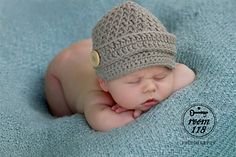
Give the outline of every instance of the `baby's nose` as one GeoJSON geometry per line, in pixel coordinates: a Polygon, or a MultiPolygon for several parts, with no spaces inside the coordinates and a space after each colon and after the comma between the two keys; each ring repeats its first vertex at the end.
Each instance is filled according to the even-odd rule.
{"type": "Polygon", "coordinates": [[[146,80],[144,87],[143,86],[143,91],[144,93],[151,92],[156,92],[157,88],[155,83],[153,81],[149,80],[147,82],[146,80]]]}

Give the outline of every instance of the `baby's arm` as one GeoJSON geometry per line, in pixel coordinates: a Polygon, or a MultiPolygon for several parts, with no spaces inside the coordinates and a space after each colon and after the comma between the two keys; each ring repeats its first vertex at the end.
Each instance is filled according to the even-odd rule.
{"type": "Polygon", "coordinates": [[[121,113],[117,113],[112,110],[111,107],[112,107],[114,103],[112,99],[108,97],[110,96],[109,95],[101,91],[93,91],[89,93],[89,97],[84,109],[84,114],[87,121],[92,128],[99,131],[107,131],[113,128],[117,128],[125,125],[130,122],[134,120],[133,115],[133,111],[129,110],[121,113]]]}
{"type": "Polygon", "coordinates": [[[195,73],[189,68],[185,65],[183,64],[177,63],[176,67],[173,72],[174,72],[174,84],[173,91],[176,91],[188,85],[194,81],[195,77],[195,73]]]}
{"type": "Polygon", "coordinates": [[[128,111],[133,111],[133,116],[134,118],[138,118],[142,113],[143,111],[136,109],[131,109],[133,110],[124,108],[123,107],[117,104],[111,107],[111,108],[114,112],[119,113],[125,112],[128,111]]]}

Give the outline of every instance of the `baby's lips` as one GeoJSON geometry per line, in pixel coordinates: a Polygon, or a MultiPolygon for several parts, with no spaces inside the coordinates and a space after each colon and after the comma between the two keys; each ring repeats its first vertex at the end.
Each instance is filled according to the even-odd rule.
{"type": "Polygon", "coordinates": [[[159,103],[159,101],[155,99],[150,99],[143,103],[144,106],[151,107],[159,103]]]}

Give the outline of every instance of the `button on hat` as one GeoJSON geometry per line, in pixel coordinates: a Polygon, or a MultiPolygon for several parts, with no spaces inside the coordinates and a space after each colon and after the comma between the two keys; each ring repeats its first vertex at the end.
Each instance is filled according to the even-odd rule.
{"type": "Polygon", "coordinates": [[[93,66],[93,67],[97,67],[98,66],[100,62],[100,58],[98,52],[95,50],[93,50],[90,54],[90,60],[93,66]]]}

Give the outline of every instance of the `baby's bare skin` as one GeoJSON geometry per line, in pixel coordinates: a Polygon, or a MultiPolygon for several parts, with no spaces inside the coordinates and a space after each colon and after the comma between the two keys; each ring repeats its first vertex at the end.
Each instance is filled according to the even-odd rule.
{"type": "MultiPolygon", "coordinates": [[[[142,86],[132,82],[133,78],[125,77],[119,80],[112,81],[108,83],[97,77],[93,68],[90,62],[90,56],[89,54],[92,50],[92,42],[90,38],[70,46],[56,56],[49,66],[45,78],[45,87],[46,95],[50,110],[54,116],[63,116],[78,113],[84,114],[86,119],[91,127],[96,130],[105,131],[122,126],[132,121],[142,113],[148,111],[154,104],[153,102],[137,104],[147,99],[152,101],[155,97],[155,104],[165,99],[173,92],[191,83],[195,77],[193,71],[183,64],[177,64],[175,70],[168,70],[164,67],[147,69],[134,73],[138,75],[142,76],[142,86]],[[135,94],[142,93],[143,97],[136,105],[131,105],[125,103],[130,101],[135,104],[137,103],[132,100],[121,101],[122,97],[120,99],[115,89],[119,90],[118,86],[122,89],[122,84],[133,85],[132,89],[137,88],[137,91],[142,89],[146,91],[145,93],[140,92],[135,94]],[[164,95],[158,93],[158,97],[153,93],[157,91],[157,87],[152,82],[153,73],[159,73],[166,77],[164,82],[160,83],[160,90],[162,86],[164,95]],[[121,103],[119,105],[114,99],[121,103]]],[[[130,93],[132,93],[127,90],[124,90],[130,93]]]]}

